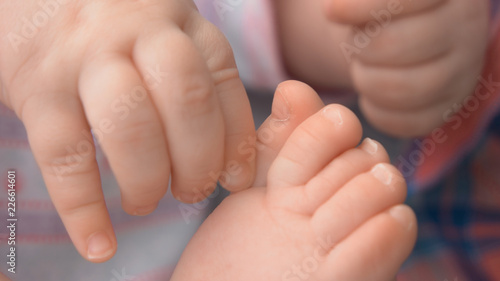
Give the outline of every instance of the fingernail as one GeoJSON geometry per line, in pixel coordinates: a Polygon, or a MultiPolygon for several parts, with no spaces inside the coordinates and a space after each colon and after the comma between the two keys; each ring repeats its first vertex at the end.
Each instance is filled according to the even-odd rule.
{"type": "Polygon", "coordinates": [[[254,169],[253,165],[247,162],[235,162],[231,163],[231,161],[226,167],[228,168],[222,173],[219,179],[219,182],[223,187],[232,192],[240,191],[249,187],[253,183],[254,169]]]}
{"type": "Polygon", "coordinates": [[[375,178],[376,178],[381,182],[386,185],[390,185],[392,181],[393,177],[393,175],[387,168],[384,164],[380,163],[379,163],[372,168],[371,172],[375,178]]]}
{"type": "Polygon", "coordinates": [[[275,120],[281,121],[285,121],[289,120],[290,116],[290,106],[285,96],[282,92],[280,88],[278,88],[275,94],[275,96],[272,105],[272,115],[275,120]]]}
{"type": "Polygon", "coordinates": [[[405,207],[400,205],[394,207],[389,210],[389,214],[399,223],[403,226],[407,228],[408,228],[409,231],[412,227],[413,226],[412,223],[409,223],[407,217],[404,213],[405,211],[405,207]]]}
{"type": "Polygon", "coordinates": [[[343,119],[339,110],[331,106],[326,106],[323,110],[322,112],[325,117],[334,123],[340,125],[343,123],[343,119]]]}
{"type": "Polygon", "coordinates": [[[133,215],[138,216],[144,216],[149,214],[153,212],[156,208],[158,204],[158,203],[154,204],[149,206],[137,208],[134,212],[133,215]]]}
{"type": "Polygon", "coordinates": [[[105,258],[111,255],[114,251],[112,243],[108,235],[104,232],[98,232],[91,235],[88,240],[88,244],[87,255],[90,260],[97,260],[105,258]]]}
{"type": "Polygon", "coordinates": [[[367,152],[372,155],[376,154],[379,148],[379,146],[376,142],[369,138],[366,138],[362,143],[360,147],[363,150],[367,152]]]}

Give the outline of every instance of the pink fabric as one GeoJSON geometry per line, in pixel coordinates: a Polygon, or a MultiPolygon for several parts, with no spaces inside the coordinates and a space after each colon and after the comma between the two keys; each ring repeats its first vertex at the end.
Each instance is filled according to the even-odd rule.
{"type": "Polygon", "coordinates": [[[272,1],[266,0],[254,0],[250,1],[238,0],[231,1],[223,0],[197,0],[196,2],[201,12],[207,19],[213,23],[225,34],[233,48],[241,78],[247,87],[258,89],[274,90],[279,83],[288,79],[284,69],[279,49],[279,45],[272,1]]]}

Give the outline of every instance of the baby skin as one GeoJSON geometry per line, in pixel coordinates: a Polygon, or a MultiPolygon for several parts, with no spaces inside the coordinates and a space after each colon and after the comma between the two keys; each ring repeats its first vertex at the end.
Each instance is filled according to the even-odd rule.
{"type": "Polygon", "coordinates": [[[355,90],[359,95],[359,105],[368,121],[383,132],[400,137],[417,137],[424,136],[441,126],[446,118],[442,115],[456,104],[460,105],[473,91],[482,70],[489,34],[490,9],[489,0],[472,1],[466,0],[425,0],[421,1],[403,0],[344,0],[298,1],[276,0],[280,37],[284,60],[290,73],[296,78],[316,87],[331,89],[346,88],[355,90]]]}
{"type": "Polygon", "coordinates": [[[405,181],[397,170],[389,164],[388,156],[380,144],[367,138],[358,146],[361,136],[361,125],[354,114],[341,105],[329,105],[325,107],[314,91],[304,84],[290,81],[279,85],[273,104],[273,112],[259,130],[257,142],[257,165],[259,169],[254,187],[231,195],[210,215],[195,235],[185,250],[171,280],[287,280],[291,281],[308,280],[393,280],[398,269],[413,247],[416,236],[416,219],[411,209],[403,204],[406,194],[405,181]]]}
{"type": "MultiPolygon", "coordinates": [[[[52,200],[78,252],[90,262],[105,262],[115,254],[117,243],[102,191],[94,140],[100,144],[120,187],[123,210],[132,215],[147,215],[153,211],[170,186],[175,197],[190,204],[199,199],[195,190],[206,183],[215,186],[216,179],[212,176],[234,168],[243,171],[222,184],[233,193],[250,187],[256,175],[271,165],[273,158],[261,152],[259,166],[239,150],[239,145],[256,134],[248,100],[237,70],[230,45],[218,29],[201,16],[192,0],[111,0],[49,1],[5,2],[0,8],[0,36],[8,40],[0,40],[0,101],[15,112],[25,126],[31,147],[52,200]],[[47,21],[40,23],[35,15],[47,14],[47,21]]],[[[340,35],[327,28],[344,25],[363,27],[372,20],[370,11],[385,9],[387,0],[326,1],[276,1],[283,47],[304,47],[299,50],[284,48],[284,58],[290,71],[303,81],[326,87],[353,87],[360,92],[360,105],[368,119],[376,126],[399,136],[422,135],[440,124],[442,110],[466,97],[481,66],[487,39],[487,1],[445,0],[402,1],[404,7],[372,42],[348,64],[339,56],[339,43],[352,41],[352,33],[340,35]],[[299,44],[305,42],[326,48],[318,50],[299,44]],[[310,5],[311,13],[297,18],[296,12],[305,12],[310,5]],[[299,18],[316,25],[300,25],[299,18]],[[436,59],[436,50],[444,54],[442,59],[436,59]],[[316,77],[322,81],[311,81],[310,77],[316,77]]],[[[267,186],[261,179],[256,186],[267,186]]]]}

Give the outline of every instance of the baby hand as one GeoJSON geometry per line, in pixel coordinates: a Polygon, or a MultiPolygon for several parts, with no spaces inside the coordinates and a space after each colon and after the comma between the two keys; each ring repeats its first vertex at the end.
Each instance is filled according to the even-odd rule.
{"type": "Polygon", "coordinates": [[[15,111],[26,127],[30,143],[52,199],[74,244],[82,256],[93,262],[101,262],[111,258],[116,249],[116,241],[104,199],[95,155],[94,138],[99,142],[107,156],[121,189],[123,209],[130,214],[143,215],[151,213],[167,190],[170,176],[173,195],[187,202],[204,199],[213,189],[219,176],[223,175],[225,187],[233,191],[247,188],[254,179],[253,147],[241,147],[255,132],[248,100],[238,74],[230,46],[222,34],[199,14],[193,2],[184,0],[108,0],[104,1],[28,0],[21,2],[12,1],[3,3],[0,8],[0,71],[0,100],[15,111]]]}
{"type": "Polygon", "coordinates": [[[402,0],[325,0],[324,5],[328,18],[334,22],[352,25],[354,31],[350,42],[344,42],[339,46],[350,63],[350,72],[355,87],[360,94],[360,107],[373,125],[390,134],[406,137],[423,136],[444,123],[443,113],[449,110],[455,104],[461,104],[466,97],[472,93],[482,69],[488,38],[489,8],[488,1],[450,0],[426,0],[422,1],[402,0]]]}

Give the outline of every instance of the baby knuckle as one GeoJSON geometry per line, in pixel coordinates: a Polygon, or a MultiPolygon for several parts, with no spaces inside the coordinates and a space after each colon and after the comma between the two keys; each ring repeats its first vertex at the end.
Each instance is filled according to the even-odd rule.
{"type": "Polygon", "coordinates": [[[59,203],[60,205],[59,212],[61,216],[68,216],[79,215],[87,213],[93,213],[97,210],[100,210],[106,207],[105,206],[101,198],[94,197],[86,198],[78,197],[74,197],[69,200],[64,201],[59,203]]]}
{"type": "Polygon", "coordinates": [[[239,73],[237,68],[235,67],[231,67],[227,68],[221,69],[212,73],[213,80],[215,85],[219,85],[223,83],[225,83],[229,81],[236,81],[240,79],[239,73]]]}
{"type": "Polygon", "coordinates": [[[53,151],[50,156],[40,157],[40,165],[44,174],[57,177],[62,182],[67,177],[73,177],[81,175],[86,175],[94,172],[94,168],[93,164],[95,160],[95,149],[94,144],[83,140],[73,145],[60,146],[62,147],[56,151],[53,151]]]}
{"type": "Polygon", "coordinates": [[[187,106],[202,106],[210,103],[213,96],[213,87],[208,83],[204,81],[199,81],[203,79],[192,79],[190,83],[187,84],[185,90],[179,94],[178,98],[178,102],[182,105],[187,106]]]}

